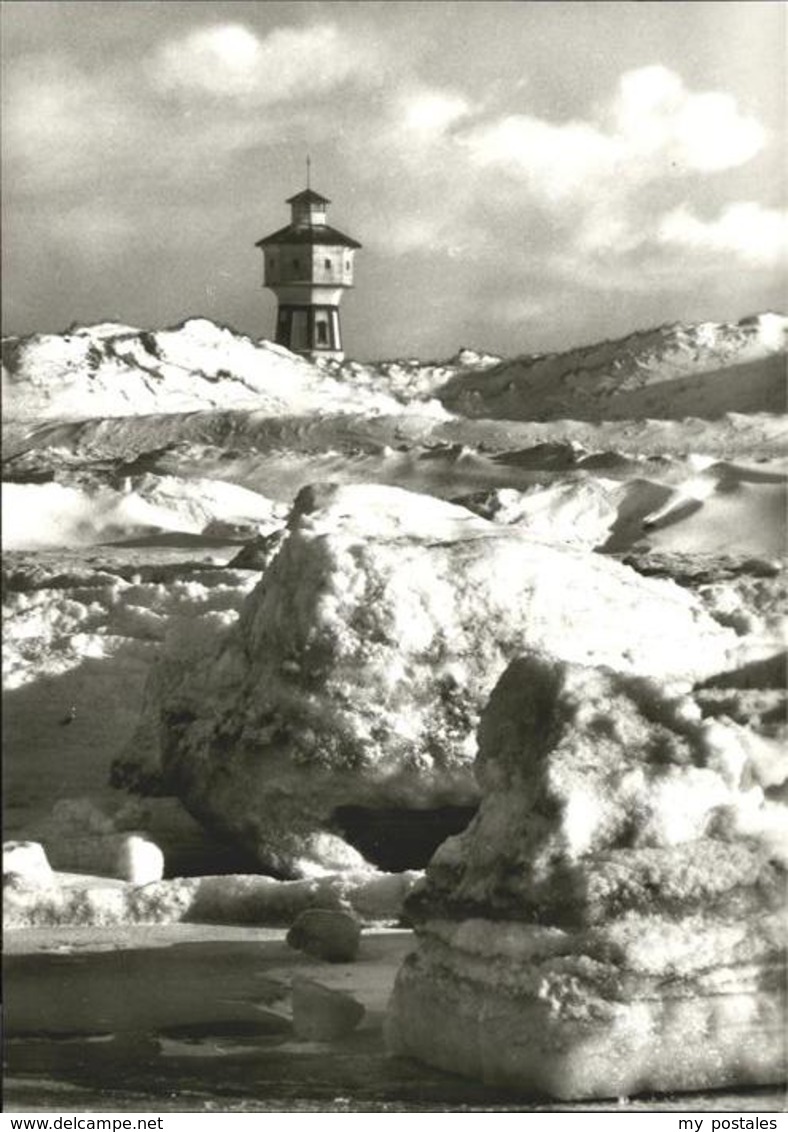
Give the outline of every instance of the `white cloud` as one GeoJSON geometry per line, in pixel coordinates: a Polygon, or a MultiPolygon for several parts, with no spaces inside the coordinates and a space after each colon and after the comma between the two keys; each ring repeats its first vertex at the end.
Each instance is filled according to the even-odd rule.
{"type": "Polygon", "coordinates": [[[635,227],[629,217],[621,212],[615,213],[603,207],[590,210],[579,222],[576,229],[575,246],[582,254],[608,254],[629,252],[642,245],[647,240],[647,233],[642,226],[635,227]]]}
{"type": "MultiPolygon", "coordinates": [[[[646,292],[677,286],[677,276],[686,281],[719,269],[719,253],[727,253],[733,270],[737,262],[764,268],[778,266],[786,252],[785,216],[755,203],[735,203],[725,207],[715,220],[701,220],[687,205],[669,211],[679,184],[683,195],[691,190],[702,203],[707,175],[747,163],[768,141],[762,125],[742,111],[733,97],[721,92],[692,92],[678,75],[664,66],[649,66],[623,74],[609,103],[584,119],[554,123],[529,114],[509,114],[483,120],[460,120],[446,139],[454,150],[455,170],[465,161],[464,194],[457,219],[471,226],[474,215],[482,228],[495,209],[500,222],[513,224],[516,207],[523,218],[523,245],[531,265],[540,262],[547,278],[562,278],[589,288],[611,292],[626,290],[646,292]],[[518,199],[512,191],[517,184],[523,187],[518,199]]],[[[495,254],[500,254],[500,242],[491,242],[495,254]]]]}
{"type": "Polygon", "coordinates": [[[685,88],[680,76],[662,65],[656,64],[623,73],[620,79],[617,100],[614,108],[620,129],[627,134],[639,131],[644,120],[654,119],[678,107],[685,96],[685,88]]]}
{"type": "Polygon", "coordinates": [[[374,183],[373,197],[379,197],[372,214],[365,244],[395,255],[418,253],[428,249],[457,258],[470,254],[467,230],[461,219],[466,208],[475,198],[475,178],[458,176],[461,153],[454,144],[455,133],[475,110],[470,101],[456,91],[413,83],[407,75],[394,90],[386,89],[382,98],[370,101],[372,114],[355,123],[351,132],[342,138],[343,158],[355,175],[374,183]],[[385,219],[381,224],[381,202],[385,219]]]}
{"type": "Polygon", "coordinates": [[[681,167],[701,171],[713,171],[735,167],[751,159],[765,144],[766,132],[757,120],[741,113],[734,98],[723,92],[694,93],[687,90],[679,76],[662,66],[654,65],[623,74],[612,110],[616,131],[632,155],[661,155],[681,167]]]}
{"type": "Polygon", "coordinates": [[[623,74],[615,97],[597,120],[554,123],[526,115],[510,115],[468,130],[461,141],[476,166],[502,168],[524,180],[534,193],[548,200],[584,197],[607,186],[620,194],[622,187],[662,178],[676,170],[708,172],[732,168],[750,160],[766,144],[766,132],[756,120],[741,113],[733,96],[718,92],[688,92],[679,76],[665,67],[654,65],[623,74]]]}
{"type": "Polygon", "coordinates": [[[165,44],[158,55],[156,75],[159,85],[168,89],[196,89],[232,97],[250,93],[259,81],[259,72],[262,65],[262,45],[255,35],[240,25],[228,24],[199,29],[185,37],[165,44]]]}
{"type": "Polygon", "coordinates": [[[729,169],[746,163],[762,149],[766,140],[766,131],[755,119],[741,115],[732,96],[720,93],[710,93],[691,97],[675,120],[676,151],[683,155],[691,168],[706,171],[729,169]]]}
{"type": "Polygon", "coordinates": [[[386,124],[363,153],[361,165],[374,170],[383,165],[414,172],[390,207],[379,245],[390,254],[412,254],[428,249],[491,268],[500,255],[522,254],[531,268],[539,264],[546,275],[603,291],[649,291],[676,285],[676,272],[684,279],[706,275],[715,266],[709,252],[727,251],[732,261],[767,267],[778,262],[784,242],[783,219],[757,204],[732,204],[714,221],[702,221],[685,207],[669,212],[677,188],[704,193],[703,175],[748,161],[767,139],[759,124],[740,112],[733,97],[717,92],[691,93],[677,74],[659,65],[624,73],[610,101],[591,118],[554,123],[526,113],[490,116],[454,89],[407,88],[392,103],[386,124]]]}
{"type": "Polygon", "coordinates": [[[701,220],[685,205],[677,207],[663,217],[658,229],[658,239],[661,243],[700,251],[733,254],[752,264],[769,265],[784,262],[788,252],[788,212],[762,207],[758,202],[733,202],[724,209],[716,220],[701,220]]]}
{"type": "Polygon", "coordinates": [[[511,115],[489,125],[476,128],[463,138],[463,143],[475,164],[483,167],[502,166],[525,179],[536,193],[562,197],[577,191],[591,178],[610,175],[623,153],[617,140],[603,134],[587,123],[572,122],[557,126],[527,115],[511,115]]]}
{"type": "Polygon", "coordinates": [[[408,96],[403,100],[401,119],[404,130],[431,136],[444,134],[451,126],[470,112],[469,104],[463,96],[440,91],[423,91],[408,96]]]}
{"type": "Polygon", "coordinates": [[[371,114],[355,122],[352,134],[353,150],[349,158],[354,168],[376,173],[382,166],[395,162],[401,169],[412,168],[418,171],[418,180],[439,178],[442,169],[454,164],[458,155],[451,150],[456,131],[474,110],[465,97],[453,91],[410,84],[406,81],[399,90],[386,89],[384,101],[377,100],[370,106],[371,114]],[[425,153],[435,154],[437,145],[442,147],[442,160],[425,163],[425,153]]]}
{"type": "Polygon", "coordinates": [[[183,37],[164,44],[157,56],[153,72],[156,84],[164,90],[206,94],[227,99],[246,99],[255,104],[263,104],[327,91],[341,84],[353,76],[371,72],[372,59],[369,46],[349,42],[346,36],[333,24],[318,24],[296,28],[280,28],[261,39],[241,24],[219,24],[199,29],[183,37]]]}

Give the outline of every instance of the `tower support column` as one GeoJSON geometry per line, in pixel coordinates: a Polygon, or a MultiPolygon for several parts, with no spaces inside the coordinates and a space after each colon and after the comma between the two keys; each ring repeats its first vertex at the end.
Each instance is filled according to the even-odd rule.
{"type": "Polygon", "coordinates": [[[342,355],[341,326],[338,306],[328,305],[302,304],[285,303],[278,306],[276,329],[276,342],[294,352],[314,352],[321,355],[342,355]]]}

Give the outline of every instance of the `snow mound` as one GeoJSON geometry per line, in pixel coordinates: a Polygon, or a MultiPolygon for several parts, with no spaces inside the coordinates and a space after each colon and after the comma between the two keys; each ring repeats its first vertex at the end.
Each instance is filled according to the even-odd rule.
{"type": "MultiPolygon", "coordinates": [[[[26,420],[77,419],[159,413],[191,412],[202,409],[257,409],[271,414],[345,412],[376,413],[402,411],[402,405],[378,384],[376,388],[336,380],[326,370],[267,341],[258,342],[204,319],[194,318],[171,330],[146,331],[110,323],[73,329],[63,334],[9,339],[3,343],[3,394],[7,419],[26,420]]],[[[431,410],[439,415],[443,412],[436,404],[431,410]]]]}
{"type": "Polygon", "coordinates": [[[364,363],[353,361],[338,362],[330,360],[318,362],[320,366],[339,381],[350,383],[355,387],[385,393],[395,397],[404,404],[428,401],[450,380],[460,373],[485,371],[500,363],[502,358],[462,347],[453,358],[440,362],[423,362],[416,358],[377,361],[373,363],[364,363]]]}
{"type": "Polygon", "coordinates": [[[472,770],[475,726],[482,703],[510,658],[529,646],[579,661],[598,661],[622,670],[691,679],[723,668],[737,637],[711,620],[694,597],[670,583],[652,581],[609,559],[535,540],[525,529],[491,523],[462,508],[393,487],[322,485],[301,492],[280,549],[242,609],[237,626],[228,631],[203,619],[201,630],[172,637],[150,683],[145,716],[117,769],[127,783],[159,775],[195,816],[235,835],[269,870],[296,876],[339,858],[341,812],[353,807],[422,810],[474,804],[477,789],[472,770]]]}
{"type": "Polygon", "coordinates": [[[690,416],[714,420],[728,413],[783,412],[786,406],[785,359],[787,318],[769,312],[733,323],[672,324],[611,341],[554,354],[521,357],[502,362],[480,374],[465,372],[450,380],[438,396],[445,406],[468,416],[519,419],[623,420],[628,418],[681,419],[690,416]]]}
{"type": "Polygon", "coordinates": [[[537,485],[524,491],[504,488],[459,498],[457,502],[484,517],[503,525],[518,524],[538,539],[592,549],[605,543],[618,518],[620,505],[627,488],[619,482],[600,478],[574,480],[542,487],[537,485]]]}
{"type": "Polygon", "coordinates": [[[666,498],[643,518],[644,532],[650,546],[659,551],[693,551],[697,553],[753,553],[778,556],[786,553],[786,516],[788,512],[788,493],[786,483],[776,478],[770,482],[765,478],[761,482],[732,466],[715,465],[706,471],[672,487],[666,498]]]}
{"type": "Polygon", "coordinates": [[[3,540],[6,550],[67,546],[86,546],[166,532],[217,535],[223,534],[230,539],[270,533],[283,523],[288,508],[241,486],[217,480],[147,475],[126,477],[120,488],[100,484],[73,486],[59,483],[33,484],[5,483],[2,487],[2,503],[4,522],[3,540]]]}
{"type": "Polygon", "coordinates": [[[300,914],[312,908],[349,911],[363,923],[396,923],[405,899],[421,877],[421,873],[376,874],[364,873],[344,873],[286,883],[269,877],[246,874],[167,879],[142,885],[76,874],[54,873],[50,884],[14,883],[5,887],[3,917],[5,928],[68,926],[102,926],[179,923],[250,924],[279,927],[291,925],[300,914]]]}
{"type": "Polygon", "coordinates": [[[11,841],[3,843],[3,872],[4,884],[8,883],[6,878],[15,877],[13,883],[21,887],[26,886],[33,887],[51,884],[53,879],[52,869],[43,846],[39,842],[25,841],[11,841]]]}
{"type": "MultiPolygon", "coordinates": [[[[93,662],[93,683],[89,690],[81,690],[86,710],[106,715],[109,721],[123,715],[128,722],[134,721],[137,703],[124,701],[123,688],[128,694],[158,643],[184,621],[194,634],[204,618],[232,623],[254,582],[247,572],[207,566],[170,581],[144,581],[140,575],[128,579],[102,572],[70,581],[61,574],[40,586],[26,590],[10,590],[4,595],[3,614],[5,631],[3,685],[8,691],[57,678],[93,662]],[[114,661],[106,676],[109,688],[98,680],[94,665],[98,660],[114,661]]],[[[32,739],[38,724],[42,730],[34,738],[43,749],[45,728],[50,723],[48,743],[65,744],[63,728],[55,728],[60,734],[52,739],[51,720],[62,715],[68,702],[41,705],[27,724],[32,739]]],[[[66,729],[69,735],[80,729],[72,725],[66,729]]]]}
{"type": "Polygon", "coordinates": [[[395,1052],[486,1081],[571,1099],[776,1082],[784,1073],[784,870],[788,857],[786,806],[774,790],[785,782],[788,767],[777,745],[726,719],[704,719],[698,702],[661,683],[530,654],[513,661],[496,686],[481,719],[477,767],[483,794],[480,812],[465,832],[441,845],[406,909],[414,920],[420,948],[400,969],[390,1009],[389,1036],[395,1052]]]}

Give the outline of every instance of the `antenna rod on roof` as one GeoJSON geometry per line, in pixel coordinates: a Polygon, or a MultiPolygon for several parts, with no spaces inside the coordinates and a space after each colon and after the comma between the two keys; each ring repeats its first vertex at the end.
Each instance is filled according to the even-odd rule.
{"type": "Polygon", "coordinates": [[[311,187],[310,181],[311,167],[311,159],[308,153],[306,157],[307,189],[311,187]]]}

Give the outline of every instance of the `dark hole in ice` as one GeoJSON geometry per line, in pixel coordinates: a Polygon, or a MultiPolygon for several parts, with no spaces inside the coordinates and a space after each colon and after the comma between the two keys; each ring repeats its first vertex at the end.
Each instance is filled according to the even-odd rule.
{"type": "Polygon", "coordinates": [[[215,875],[256,874],[260,872],[259,862],[253,853],[224,839],[214,838],[209,831],[203,831],[202,835],[198,834],[190,838],[172,839],[171,844],[165,834],[159,837],[159,844],[165,854],[165,878],[215,875]]]}
{"type": "Polygon", "coordinates": [[[476,813],[477,806],[444,806],[433,809],[371,808],[355,805],[338,806],[332,813],[332,826],[371,863],[386,871],[394,872],[425,867],[439,845],[447,838],[464,830],[476,813]]]}

